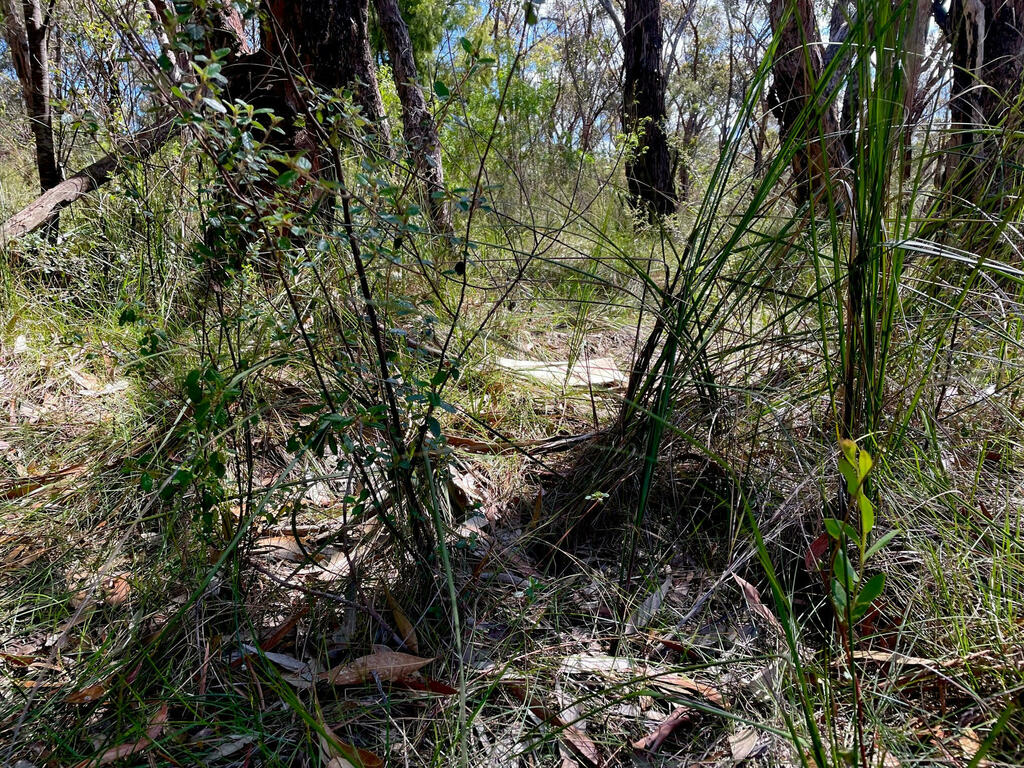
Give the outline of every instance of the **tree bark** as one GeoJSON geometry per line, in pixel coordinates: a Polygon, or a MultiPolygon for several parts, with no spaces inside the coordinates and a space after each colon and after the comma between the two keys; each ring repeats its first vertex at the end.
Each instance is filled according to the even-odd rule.
{"type": "Polygon", "coordinates": [[[916,104],[921,95],[921,78],[924,62],[929,23],[932,15],[932,0],[915,0],[913,16],[909,21],[904,41],[904,69],[906,80],[904,100],[904,110],[907,120],[917,111],[916,104]]]}
{"type": "Polygon", "coordinates": [[[27,111],[31,102],[31,72],[29,60],[28,40],[24,25],[21,20],[21,13],[17,8],[14,0],[3,0],[3,34],[8,45],[14,69],[21,87],[24,103],[27,111]]]}
{"type": "Polygon", "coordinates": [[[1022,127],[1021,91],[1024,80],[1024,0],[951,0],[948,18],[949,35],[952,48],[953,78],[950,102],[952,133],[949,143],[946,180],[954,196],[989,210],[1003,210],[1008,203],[1003,196],[1021,183],[1022,143],[1011,136],[1022,127]]]}
{"type": "Polygon", "coordinates": [[[623,45],[624,53],[624,91],[623,112],[625,132],[638,136],[638,146],[626,161],[627,184],[633,206],[653,217],[671,214],[676,210],[677,200],[673,182],[669,150],[665,129],[665,80],[662,70],[662,29],[659,0],[627,0],[625,8],[623,45]]]}
{"type": "MultiPolygon", "coordinates": [[[[327,89],[350,87],[365,117],[382,141],[390,141],[370,50],[367,26],[369,0],[306,0],[300,4],[269,0],[270,22],[264,29],[262,49],[252,54],[234,56],[223,68],[229,83],[226,96],[242,98],[259,107],[270,107],[285,120],[285,133],[280,142],[282,151],[317,150],[309,132],[298,133],[293,123],[303,110],[280,68],[298,63],[302,74],[314,84],[327,89]]],[[[9,242],[39,227],[55,212],[101,186],[129,162],[147,158],[159,149],[174,130],[169,119],[150,127],[71,178],[48,191],[0,227],[0,243],[9,242]]],[[[237,15],[220,10],[214,19],[212,46],[227,47],[228,41],[241,54],[248,50],[237,15]]]]}
{"type": "Polygon", "coordinates": [[[271,22],[264,30],[264,51],[274,64],[291,63],[297,59],[304,75],[316,86],[327,89],[348,88],[379,141],[385,145],[390,144],[390,133],[377,81],[376,70],[371,53],[368,29],[368,0],[304,0],[298,3],[285,0],[268,0],[271,22]]]}
{"type": "Polygon", "coordinates": [[[621,44],[625,38],[625,29],[623,23],[610,0],[599,0],[599,4],[612,22],[621,44]]]}
{"type": "Polygon", "coordinates": [[[408,28],[402,17],[396,0],[374,0],[378,21],[388,52],[402,110],[404,135],[417,174],[424,188],[431,222],[436,233],[452,234],[452,224],[444,197],[445,191],[441,147],[437,127],[420,86],[408,28]]]}
{"type": "Polygon", "coordinates": [[[824,98],[815,100],[814,93],[823,72],[822,47],[813,5],[810,0],[770,0],[769,15],[773,33],[780,38],[772,66],[773,84],[768,96],[768,102],[779,124],[781,141],[795,146],[792,162],[797,204],[805,204],[826,183],[833,172],[847,165],[847,156],[841,142],[839,127],[827,88],[824,98]]]}
{"type": "MultiPolygon", "coordinates": [[[[62,178],[55,149],[52,120],[48,44],[48,20],[44,16],[39,0],[22,0],[23,24],[13,0],[4,0],[4,35],[11,51],[14,67],[20,82],[27,115],[34,139],[37,169],[41,192],[46,192],[60,183],[62,178]]],[[[51,240],[56,237],[58,224],[54,211],[48,220],[48,234],[51,240]]]]}
{"type": "Polygon", "coordinates": [[[41,191],[49,190],[62,180],[55,152],[51,112],[49,58],[47,49],[48,37],[48,21],[44,21],[40,0],[24,0],[25,26],[29,53],[31,102],[28,107],[34,135],[41,191]]]}
{"type": "Polygon", "coordinates": [[[923,97],[921,79],[924,65],[925,53],[929,25],[932,13],[932,0],[917,0],[913,4],[913,15],[908,21],[904,41],[904,71],[906,80],[904,94],[903,123],[904,158],[902,171],[904,178],[909,178],[912,171],[912,155],[911,151],[914,125],[923,97]]]}

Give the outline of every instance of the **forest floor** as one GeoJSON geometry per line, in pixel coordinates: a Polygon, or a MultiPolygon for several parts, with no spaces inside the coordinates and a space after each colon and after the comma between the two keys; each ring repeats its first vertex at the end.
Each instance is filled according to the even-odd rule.
{"type": "Polygon", "coordinates": [[[12,765],[106,765],[554,766],[799,765],[814,761],[805,715],[835,739],[822,749],[837,766],[859,723],[871,765],[1015,765],[1022,759],[1017,708],[1024,678],[1022,627],[1014,597],[1021,561],[1019,474],[993,446],[982,457],[960,456],[976,508],[938,526],[935,507],[904,495],[905,507],[889,506],[902,535],[882,563],[891,584],[885,601],[866,621],[852,656],[843,653],[812,557],[819,493],[802,466],[778,446],[757,457],[767,479],[757,506],[761,548],[750,539],[731,479],[681,441],[667,446],[647,520],[629,525],[637,478],[621,471],[608,494],[606,432],[625,380],[635,328],[589,335],[573,368],[558,364],[572,354],[568,329],[540,321],[541,333],[522,332],[484,376],[491,405],[474,404],[474,421],[453,420],[449,437],[446,541],[450,562],[431,590],[408,580],[395,565],[388,532],[380,518],[351,516],[352,483],[329,460],[296,465],[282,445],[305,394],[302,379],[276,374],[277,409],[254,437],[253,506],[233,507],[198,535],[189,517],[172,514],[139,486],[139,465],[168,439],[167,425],[142,414],[140,403],[167,400],[166,420],[175,419],[172,388],[128,373],[118,339],[97,333],[76,336],[29,308],[9,316],[0,343],[0,574],[0,763],[12,765]],[[795,650],[777,614],[760,555],[771,554],[801,624],[795,650]],[[481,419],[510,443],[473,427],[481,419]]]}

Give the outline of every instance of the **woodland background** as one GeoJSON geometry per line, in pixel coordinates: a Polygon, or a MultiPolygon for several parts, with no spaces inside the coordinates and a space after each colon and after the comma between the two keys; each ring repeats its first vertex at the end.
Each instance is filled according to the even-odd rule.
{"type": "Polygon", "coordinates": [[[0,762],[6,765],[593,766],[630,765],[1019,765],[1024,761],[1021,448],[1024,0],[596,0],[589,2],[374,0],[1,0],[0,23],[0,762]]]}

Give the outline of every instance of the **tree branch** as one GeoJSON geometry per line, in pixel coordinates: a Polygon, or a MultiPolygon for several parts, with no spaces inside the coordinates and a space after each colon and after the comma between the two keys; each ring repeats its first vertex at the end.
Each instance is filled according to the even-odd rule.
{"type": "Polygon", "coordinates": [[[614,24],[620,43],[624,42],[625,35],[625,31],[622,20],[619,17],[612,3],[612,0],[599,0],[599,4],[614,24]]]}
{"type": "Polygon", "coordinates": [[[33,231],[48,220],[51,214],[72,203],[101,186],[130,162],[144,160],[151,156],[179,130],[171,118],[165,118],[137,133],[128,140],[119,144],[114,151],[89,165],[84,169],[45,192],[23,209],[9,218],[0,228],[0,245],[8,244],[33,231]]]}

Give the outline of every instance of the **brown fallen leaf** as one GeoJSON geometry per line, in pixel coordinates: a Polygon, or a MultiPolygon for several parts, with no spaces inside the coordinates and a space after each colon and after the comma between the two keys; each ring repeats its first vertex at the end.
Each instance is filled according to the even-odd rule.
{"type": "Polygon", "coordinates": [[[109,606],[113,607],[117,607],[124,604],[127,600],[131,591],[131,587],[125,576],[115,576],[105,581],[103,590],[104,594],[103,598],[103,602],[109,606]]]}
{"type": "Polygon", "coordinates": [[[76,691],[67,696],[65,702],[73,704],[89,703],[99,699],[107,692],[107,683],[97,683],[76,691]]]}
{"type": "MultiPolygon", "coordinates": [[[[854,660],[867,663],[888,664],[909,670],[896,680],[897,684],[904,685],[932,675],[938,675],[941,671],[969,666],[978,669],[1018,673],[1024,670],[1024,663],[1006,653],[995,655],[988,651],[978,651],[962,657],[954,657],[946,659],[934,659],[904,655],[900,653],[884,650],[855,650],[852,655],[854,660]]],[[[833,662],[833,666],[841,666],[848,663],[843,657],[833,662]]]]}
{"type": "Polygon", "coordinates": [[[660,746],[677,727],[690,721],[695,714],[695,710],[684,706],[675,709],[650,733],[632,744],[635,750],[657,750],[660,746]]]}
{"type": "Polygon", "coordinates": [[[33,479],[27,479],[4,483],[0,488],[0,500],[8,501],[20,498],[42,487],[43,483],[33,479]]]}
{"type": "Polygon", "coordinates": [[[24,568],[37,560],[43,556],[49,551],[45,548],[31,547],[27,544],[18,546],[4,558],[3,563],[6,569],[24,568]]]}
{"type": "Polygon", "coordinates": [[[537,492],[532,505],[531,519],[526,530],[533,530],[542,521],[544,510],[544,490],[541,486],[537,492]]]}
{"type": "Polygon", "coordinates": [[[384,762],[381,758],[370,752],[359,748],[340,739],[326,723],[321,720],[320,724],[325,733],[319,735],[319,741],[325,764],[328,768],[383,768],[384,762]]]}
{"type": "MultiPolygon", "coordinates": [[[[261,641],[260,648],[265,652],[270,651],[282,642],[285,637],[291,632],[298,623],[309,611],[309,604],[307,603],[294,613],[280,625],[268,634],[265,639],[261,641]]],[[[232,661],[230,667],[237,668],[241,666],[247,655],[242,655],[232,661]]]]}
{"type": "Polygon", "coordinates": [[[733,760],[738,763],[747,759],[753,755],[758,747],[758,736],[757,732],[754,728],[748,727],[729,735],[729,744],[733,760]]]}
{"type": "Polygon", "coordinates": [[[561,738],[590,765],[596,768],[602,768],[604,763],[593,740],[578,728],[566,722],[559,714],[540,705],[533,704],[526,690],[522,687],[513,683],[507,683],[508,690],[527,706],[532,714],[542,722],[556,728],[556,734],[561,738]]]}
{"type": "Polygon", "coordinates": [[[605,654],[588,653],[572,655],[565,658],[560,667],[560,672],[567,674],[598,674],[611,679],[617,679],[638,674],[645,674],[645,666],[624,656],[612,656],[605,654]]]}
{"type": "Polygon", "coordinates": [[[351,662],[342,664],[322,673],[319,678],[335,685],[351,685],[365,682],[375,675],[383,681],[393,682],[417,671],[435,659],[424,658],[405,653],[390,651],[380,651],[359,658],[351,662]]]}
{"type": "Polygon", "coordinates": [[[412,690],[433,693],[446,696],[453,696],[458,694],[458,690],[444,683],[428,678],[421,680],[407,679],[395,681],[397,686],[412,690]]]}
{"type": "Polygon", "coordinates": [[[977,733],[971,728],[967,726],[957,740],[958,745],[964,757],[969,761],[973,760],[975,756],[982,747],[982,742],[977,733]]]}
{"type": "Polygon", "coordinates": [[[460,512],[465,512],[484,499],[477,487],[477,478],[471,471],[461,472],[453,466],[449,466],[448,490],[450,498],[460,512]]]}
{"type": "Polygon", "coordinates": [[[627,634],[634,634],[652,622],[660,609],[665,598],[671,589],[674,581],[673,575],[669,575],[656,591],[650,594],[632,614],[628,620],[626,630],[627,634]]]}
{"type": "Polygon", "coordinates": [[[761,617],[782,637],[785,638],[785,631],[779,621],[771,611],[762,601],[758,591],[754,586],[734,573],[732,576],[734,580],[741,589],[748,606],[752,612],[761,617]]]}
{"type": "Polygon", "coordinates": [[[17,679],[13,681],[15,686],[24,689],[50,689],[63,687],[62,683],[54,681],[44,681],[29,679],[17,679]]]}
{"type": "Polygon", "coordinates": [[[0,660],[6,661],[13,666],[21,667],[25,667],[30,665],[37,661],[37,657],[29,655],[13,654],[0,652],[0,660]]]}
{"type": "Polygon", "coordinates": [[[400,605],[387,588],[385,588],[385,596],[390,608],[398,633],[402,640],[404,645],[414,654],[419,654],[418,639],[414,627],[403,611],[400,605]]]}
{"type": "Polygon", "coordinates": [[[109,764],[142,751],[149,747],[161,734],[166,723],[168,715],[168,705],[164,702],[151,719],[145,736],[136,741],[119,745],[108,749],[97,758],[90,758],[77,763],[73,768],[87,768],[91,766],[100,766],[109,764]]]}
{"type": "MultiPolygon", "coordinates": [[[[31,474],[31,476],[8,481],[0,482],[0,500],[14,500],[27,495],[45,486],[66,478],[72,478],[84,472],[85,464],[78,464],[62,469],[47,473],[31,474]]],[[[32,465],[27,469],[32,470],[32,465]]]]}
{"type": "Polygon", "coordinates": [[[723,709],[727,709],[727,705],[719,692],[712,686],[699,683],[684,675],[672,673],[653,677],[650,682],[655,687],[665,692],[674,693],[681,693],[698,695],[713,704],[723,709]]]}
{"type": "Polygon", "coordinates": [[[124,575],[116,575],[101,579],[98,585],[93,581],[93,586],[88,586],[75,593],[71,599],[71,605],[76,608],[93,599],[99,597],[105,605],[112,607],[119,607],[126,602],[131,592],[131,586],[124,575]]]}
{"type": "Polygon", "coordinates": [[[684,657],[689,658],[693,656],[693,651],[692,647],[678,641],[668,638],[657,636],[652,634],[652,639],[672,651],[682,654],[684,657]]]}
{"type": "Polygon", "coordinates": [[[256,550],[259,554],[281,559],[292,562],[301,562],[305,559],[304,548],[304,543],[291,536],[270,536],[261,538],[256,543],[256,550]]]}

